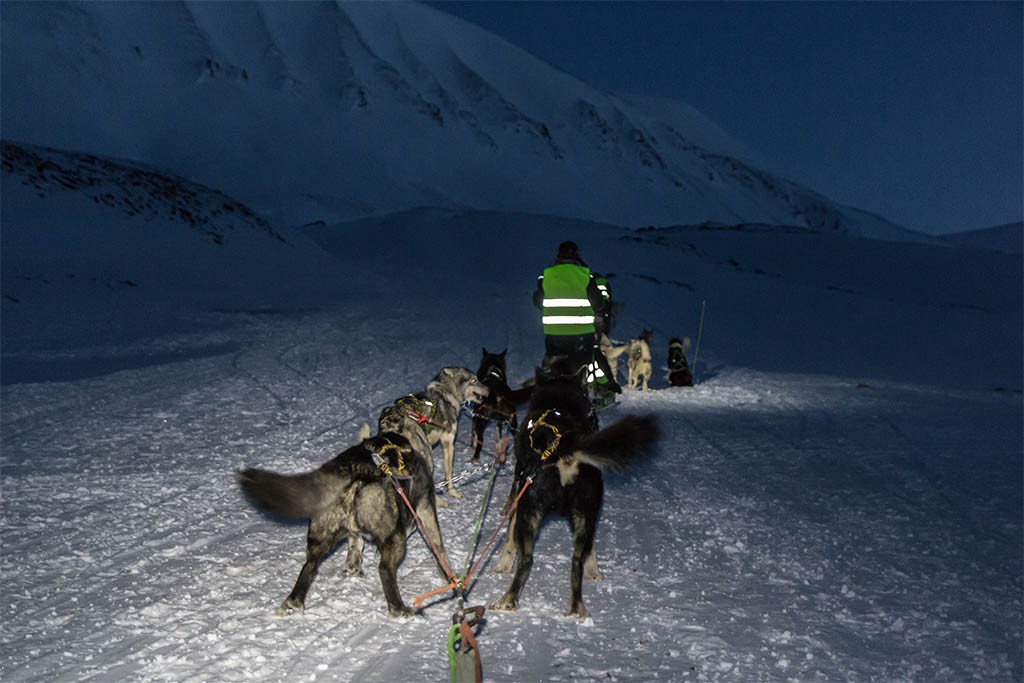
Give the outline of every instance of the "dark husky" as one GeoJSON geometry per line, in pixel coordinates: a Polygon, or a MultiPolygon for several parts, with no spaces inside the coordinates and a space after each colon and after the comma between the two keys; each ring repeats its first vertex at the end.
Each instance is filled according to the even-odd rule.
{"type": "MultiPolygon", "coordinates": [[[[598,577],[593,544],[603,496],[602,471],[617,471],[651,451],[658,437],[658,429],[653,417],[626,417],[597,432],[591,404],[576,377],[549,379],[539,374],[530,403],[527,422],[517,435],[515,448],[516,464],[512,495],[517,495],[529,475],[534,478],[521,497],[509,533],[518,560],[509,590],[490,608],[505,611],[517,610],[520,593],[532,568],[535,537],[542,520],[551,513],[567,516],[571,523],[574,546],[571,567],[569,607],[566,616],[587,617],[582,597],[582,578],[598,577]]],[[[507,545],[496,571],[509,570],[513,552],[507,545]]]]}
{"type": "Polygon", "coordinates": [[[671,386],[693,386],[693,377],[689,369],[685,353],[688,349],[690,345],[690,340],[687,336],[682,339],[676,338],[670,339],[668,350],[668,380],[671,386]]]}
{"type": "Polygon", "coordinates": [[[507,383],[506,357],[507,349],[495,355],[483,347],[481,363],[477,372],[477,377],[490,391],[487,397],[475,407],[473,421],[473,439],[474,453],[471,460],[478,461],[483,445],[483,436],[488,422],[494,422],[498,447],[500,449],[504,429],[507,427],[509,433],[514,434],[518,427],[516,406],[528,400],[533,387],[528,387],[513,391],[507,383]]]}
{"type": "MultiPolygon", "coordinates": [[[[361,544],[362,535],[372,540],[380,552],[379,572],[390,617],[410,616],[416,612],[403,602],[397,584],[397,568],[406,553],[406,533],[414,523],[412,515],[385,469],[375,462],[375,456],[383,460],[389,472],[394,475],[420,519],[429,540],[447,562],[436,513],[433,478],[423,453],[399,433],[383,432],[348,449],[314,471],[295,475],[284,475],[260,469],[247,469],[237,472],[236,477],[243,491],[261,509],[287,519],[309,519],[306,559],[293,589],[275,613],[280,616],[303,609],[307,592],[325,556],[347,535],[350,545],[361,544]]],[[[353,556],[350,552],[346,573],[360,573],[360,566],[352,566],[353,556]]],[[[448,580],[440,561],[435,556],[442,579],[448,580]]]]}

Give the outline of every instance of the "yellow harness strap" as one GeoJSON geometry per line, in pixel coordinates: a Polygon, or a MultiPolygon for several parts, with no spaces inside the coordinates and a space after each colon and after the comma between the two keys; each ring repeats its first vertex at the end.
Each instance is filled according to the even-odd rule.
{"type": "Polygon", "coordinates": [[[386,441],[384,446],[379,451],[374,453],[378,466],[388,477],[395,476],[401,477],[406,475],[404,460],[401,449],[396,444],[386,441]],[[384,456],[388,452],[393,450],[397,452],[397,466],[393,471],[384,456]]]}
{"type": "Polygon", "coordinates": [[[542,461],[550,457],[557,449],[562,438],[562,434],[556,426],[544,420],[551,413],[556,411],[550,409],[546,411],[530,425],[530,431],[529,435],[531,448],[536,452],[537,450],[533,442],[533,435],[535,430],[539,427],[545,427],[551,430],[554,435],[554,439],[544,451],[539,454],[542,461]]]}

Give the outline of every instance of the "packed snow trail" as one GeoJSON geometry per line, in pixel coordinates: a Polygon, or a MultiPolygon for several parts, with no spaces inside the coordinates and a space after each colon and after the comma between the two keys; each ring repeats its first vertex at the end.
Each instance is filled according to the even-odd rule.
{"type": "MultiPolygon", "coordinates": [[[[487,681],[576,680],[1019,680],[1021,676],[1021,397],[1016,393],[959,391],[822,376],[772,374],[722,366],[699,387],[626,394],[601,419],[653,411],[665,434],[656,458],[610,478],[596,544],[604,581],[585,583],[588,620],[565,619],[571,540],[566,522],[552,518],[540,533],[536,562],[517,613],[488,613],[478,637],[487,681]]],[[[443,641],[456,601],[437,601],[411,622],[388,619],[371,549],[364,578],[342,579],[342,552],[326,561],[302,615],[280,620],[270,614],[292,586],[304,556],[304,524],[282,525],[259,515],[239,495],[231,471],[245,464],[292,472],[313,469],[355,440],[359,425],[373,421],[382,405],[425,384],[442,364],[477,364],[476,322],[452,323],[426,337],[409,337],[431,314],[408,310],[383,320],[353,300],[337,311],[274,316],[224,315],[237,346],[235,351],[60,383],[3,386],[3,578],[7,593],[0,675],[5,680],[440,680],[448,674],[443,641]]],[[[439,513],[451,559],[461,566],[486,479],[482,468],[460,487],[467,496],[439,513]]],[[[415,535],[398,579],[406,601],[439,585],[428,549],[415,535]]],[[[483,568],[468,601],[485,605],[503,593],[509,579],[483,568]]],[[[469,420],[464,416],[456,448],[459,472],[469,466],[469,420]]],[[[495,500],[502,500],[512,477],[508,467],[498,476],[495,500]]],[[[532,361],[519,355],[510,374],[520,377],[532,361]]],[[[490,534],[499,518],[494,502],[483,531],[490,534]]]]}

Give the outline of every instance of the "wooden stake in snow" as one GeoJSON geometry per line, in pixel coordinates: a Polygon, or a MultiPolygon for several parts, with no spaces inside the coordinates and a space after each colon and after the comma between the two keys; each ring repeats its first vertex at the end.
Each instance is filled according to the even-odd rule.
{"type": "Polygon", "coordinates": [[[698,332],[693,363],[693,372],[694,384],[697,384],[697,373],[698,371],[697,366],[704,319],[706,304],[706,298],[702,302],[698,332]]]}

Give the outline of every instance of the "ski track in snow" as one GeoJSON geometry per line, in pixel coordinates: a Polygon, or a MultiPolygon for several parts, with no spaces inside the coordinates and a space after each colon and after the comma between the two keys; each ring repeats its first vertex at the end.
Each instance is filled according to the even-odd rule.
{"type": "MultiPolygon", "coordinates": [[[[478,636],[487,680],[1021,680],[1020,396],[881,384],[864,387],[833,377],[781,375],[727,368],[699,387],[626,394],[602,418],[653,411],[661,421],[665,437],[657,457],[619,476],[609,476],[597,544],[604,580],[585,583],[588,620],[565,619],[571,543],[566,522],[550,518],[541,531],[535,565],[517,613],[488,613],[478,636]]],[[[459,340],[476,338],[472,324],[448,326],[441,337],[420,340],[353,304],[342,311],[280,319],[239,316],[239,351],[68,382],[3,386],[3,573],[6,601],[0,667],[2,680],[439,680],[448,675],[444,641],[455,600],[436,600],[413,621],[388,619],[375,568],[377,551],[368,549],[364,578],[342,578],[341,550],[328,559],[314,584],[303,615],[279,620],[270,614],[291,588],[304,556],[305,525],[275,523],[251,509],[238,492],[231,472],[244,464],[291,472],[313,469],[355,441],[360,423],[374,422],[381,405],[422,387],[443,364],[476,365],[475,344],[461,356],[459,340]]],[[[486,480],[482,467],[461,485],[467,496],[439,513],[454,568],[461,570],[486,480]]],[[[438,583],[424,542],[414,534],[398,581],[407,602],[438,583]]],[[[468,603],[487,604],[503,593],[509,579],[483,568],[468,603]]],[[[464,415],[457,444],[457,464],[467,466],[469,421],[464,415]]],[[[511,471],[503,468],[493,498],[501,502],[510,485],[511,471]]],[[[492,502],[483,540],[494,530],[500,505],[492,502]]]]}

